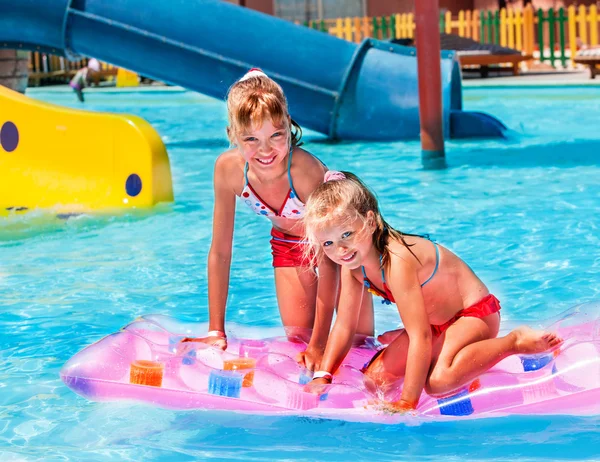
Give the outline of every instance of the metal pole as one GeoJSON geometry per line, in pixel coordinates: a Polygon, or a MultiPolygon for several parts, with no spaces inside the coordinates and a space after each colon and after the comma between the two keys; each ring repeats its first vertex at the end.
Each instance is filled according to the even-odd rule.
{"type": "Polygon", "coordinates": [[[442,97],[441,86],[441,55],[440,48],[439,9],[438,0],[417,0],[415,5],[416,39],[418,76],[420,124],[421,128],[422,162],[425,169],[440,169],[446,167],[444,142],[442,97]]]}

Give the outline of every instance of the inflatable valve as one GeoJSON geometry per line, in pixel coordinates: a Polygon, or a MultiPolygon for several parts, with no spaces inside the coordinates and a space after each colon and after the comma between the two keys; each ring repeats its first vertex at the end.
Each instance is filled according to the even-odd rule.
{"type": "Polygon", "coordinates": [[[211,394],[219,396],[223,396],[233,398],[239,398],[240,396],[243,377],[241,374],[235,371],[223,370],[211,370],[209,377],[208,391],[211,394]]]}
{"type": "Polygon", "coordinates": [[[269,352],[269,346],[266,341],[261,340],[257,340],[247,339],[242,341],[241,341],[239,349],[239,356],[243,358],[250,358],[259,359],[265,355],[269,352]]]}
{"type": "Polygon", "coordinates": [[[543,355],[524,356],[520,356],[524,371],[527,372],[539,370],[548,364],[554,359],[555,355],[551,353],[543,355]]]}
{"type": "Polygon", "coordinates": [[[168,339],[169,350],[172,354],[177,352],[177,347],[181,341],[181,340],[186,337],[180,336],[170,335],[168,339]]]}
{"type": "Polygon", "coordinates": [[[471,400],[469,397],[469,390],[465,388],[453,395],[443,398],[438,398],[439,410],[441,415],[456,416],[465,416],[473,414],[474,411],[471,400]]]}
{"type": "Polygon", "coordinates": [[[163,378],[164,364],[155,361],[143,360],[136,360],[131,364],[130,373],[130,383],[135,384],[159,387],[161,387],[163,378]]]}
{"type": "Polygon", "coordinates": [[[251,371],[244,374],[242,386],[245,387],[251,387],[253,383],[254,375],[254,369],[256,365],[256,359],[252,358],[234,358],[236,359],[224,360],[224,365],[223,369],[226,371],[235,371],[239,370],[252,369],[251,371]]]}

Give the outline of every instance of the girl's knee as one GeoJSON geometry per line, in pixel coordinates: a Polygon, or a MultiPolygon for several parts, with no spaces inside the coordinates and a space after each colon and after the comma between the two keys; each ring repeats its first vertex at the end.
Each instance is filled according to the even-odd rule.
{"type": "Polygon", "coordinates": [[[455,387],[455,381],[452,372],[448,368],[442,367],[436,367],[431,373],[426,381],[425,390],[428,394],[433,395],[437,394],[444,393],[451,390],[455,387]]]}

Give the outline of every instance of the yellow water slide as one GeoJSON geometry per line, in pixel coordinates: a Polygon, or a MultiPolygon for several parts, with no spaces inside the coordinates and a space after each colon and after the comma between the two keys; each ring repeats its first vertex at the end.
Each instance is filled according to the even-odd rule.
{"type": "Polygon", "coordinates": [[[0,85],[0,215],[39,208],[65,213],[96,212],[135,207],[150,207],[160,202],[173,202],[172,182],[168,155],[164,145],[158,134],[148,122],[136,116],[130,115],[91,112],[66,108],[34,100],[0,85]]]}

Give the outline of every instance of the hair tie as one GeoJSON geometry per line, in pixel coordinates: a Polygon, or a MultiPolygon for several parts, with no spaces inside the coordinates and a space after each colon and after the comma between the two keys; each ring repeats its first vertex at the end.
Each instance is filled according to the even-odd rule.
{"type": "Polygon", "coordinates": [[[255,77],[268,77],[261,69],[257,68],[251,68],[243,77],[239,79],[239,82],[241,82],[249,79],[255,77]]]}
{"type": "Polygon", "coordinates": [[[324,182],[333,181],[338,181],[346,179],[346,177],[344,173],[339,171],[330,170],[325,173],[324,178],[324,182]]]}

